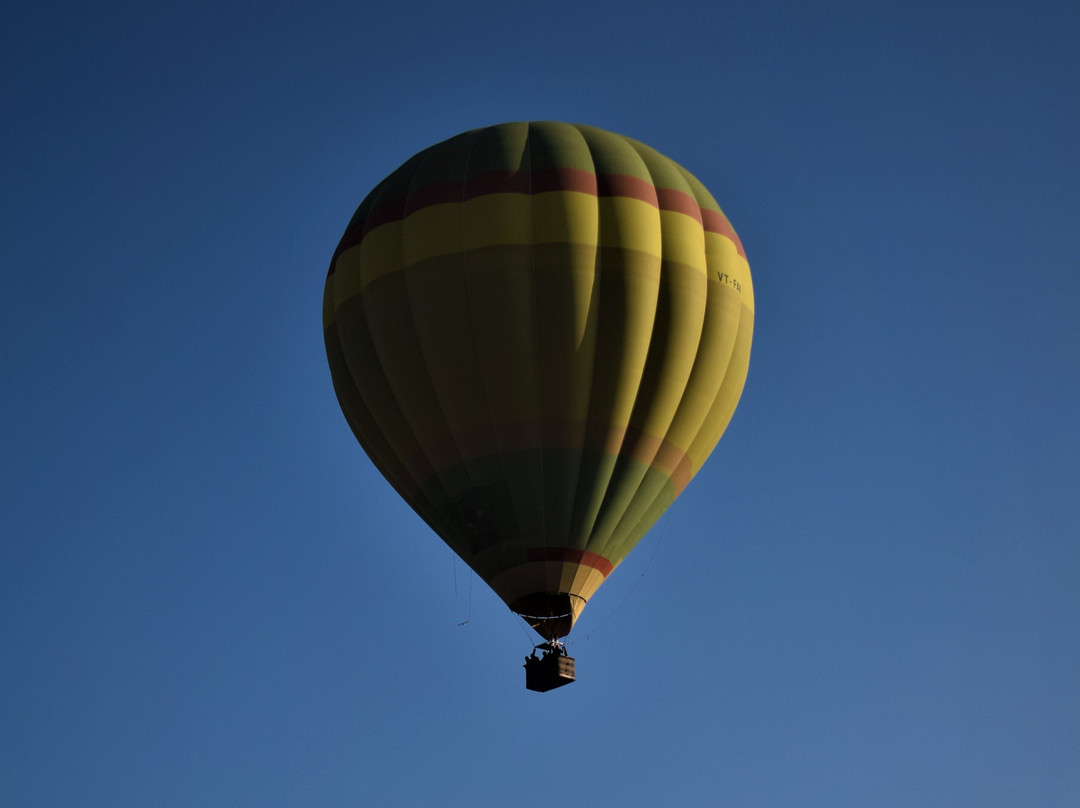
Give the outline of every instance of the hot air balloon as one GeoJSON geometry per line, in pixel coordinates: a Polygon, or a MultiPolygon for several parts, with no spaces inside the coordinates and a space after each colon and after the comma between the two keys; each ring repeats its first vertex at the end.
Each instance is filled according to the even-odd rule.
{"type": "Polygon", "coordinates": [[[730,223],[705,187],[681,166],[640,142],[593,127],[550,122],[506,123],[465,132],[416,154],[374,188],[356,210],[332,258],[325,286],[323,317],[326,347],[335,393],[353,433],[373,463],[430,528],[542,637],[553,661],[548,684],[573,680],[562,643],[591,597],[701,468],[731,419],[746,379],[753,326],[753,294],[746,254],[730,223]]]}

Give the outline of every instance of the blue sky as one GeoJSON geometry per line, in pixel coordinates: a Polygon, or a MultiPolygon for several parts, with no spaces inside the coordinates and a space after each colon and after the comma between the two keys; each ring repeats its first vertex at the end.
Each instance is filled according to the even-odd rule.
{"type": "Polygon", "coordinates": [[[1080,800],[1080,502],[1080,318],[1080,11],[1069,2],[803,3],[174,3],[18,4],[1,31],[0,363],[0,801],[11,806],[366,806],[544,804],[792,806],[1076,806],[1080,800]],[[352,440],[332,394],[320,333],[321,285],[332,250],[360,198],[415,151],[471,127],[529,118],[586,122],[642,140],[686,166],[711,189],[747,245],[758,308],[750,377],[738,412],[710,463],[588,607],[571,639],[580,681],[548,695],[525,692],[520,664],[533,638],[395,496],[352,440]]]}

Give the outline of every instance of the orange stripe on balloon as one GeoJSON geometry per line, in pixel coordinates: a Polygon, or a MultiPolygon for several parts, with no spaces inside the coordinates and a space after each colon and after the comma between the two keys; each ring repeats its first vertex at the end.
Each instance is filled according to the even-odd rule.
{"type": "Polygon", "coordinates": [[[685,450],[664,439],[648,435],[633,427],[620,427],[594,422],[558,422],[545,420],[540,423],[500,424],[498,431],[491,425],[483,425],[474,430],[445,435],[442,439],[423,447],[416,454],[403,459],[403,464],[420,485],[461,463],[507,452],[554,451],[586,451],[597,455],[620,457],[652,467],[672,480],[677,495],[685,488],[693,474],[693,466],[685,450]]]}

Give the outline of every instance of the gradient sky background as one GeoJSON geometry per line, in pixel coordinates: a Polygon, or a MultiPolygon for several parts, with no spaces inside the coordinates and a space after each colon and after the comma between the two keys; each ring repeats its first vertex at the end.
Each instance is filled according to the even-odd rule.
{"type": "Polygon", "coordinates": [[[0,292],[0,803],[14,807],[627,805],[1074,808],[1080,800],[1080,6],[1070,2],[265,3],[18,3],[1,27],[0,292]],[[758,309],[750,376],[738,413],[705,470],[590,604],[570,640],[580,681],[548,695],[524,691],[521,663],[534,638],[390,490],[352,439],[332,393],[320,332],[321,289],[329,258],[354,208],[373,185],[417,150],[475,126],[532,118],[585,122],[641,139],[684,165],[710,187],[747,246],[758,309]]]}

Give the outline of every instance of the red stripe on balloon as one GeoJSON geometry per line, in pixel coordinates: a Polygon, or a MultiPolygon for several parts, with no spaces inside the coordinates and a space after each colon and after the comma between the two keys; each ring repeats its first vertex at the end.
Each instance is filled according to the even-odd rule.
{"type": "Polygon", "coordinates": [[[701,211],[704,229],[709,232],[717,233],[726,237],[733,242],[739,255],[746,259],[746,253],[741,241],[728,221],[722,214],[716,211],[702,209],[701,211]]]}
{"type": "Polygon", "coordinates": [[[720,212],[700,208],[693,196],[675,189],[659,188],[640,178],[623,174],[596,175],[580,169],[558,168],[532,172],[496,171],[479,174],[462,181],[442,181],[410,191],[408,197],[386,200],[370,211],[363,221],[354,223],[343,237],[334,256],[359,243],[368,232],[381,225],[400,220],[421,209],[434,205],[466,201],[490,194],[505,193],[532,194],[559,191],[573,191],[601,197],[621,197],[639,200],[665,211],[679,212],[694,218],[708,231],[725,236],[734,243],[739,255],[746,257],[743,245],[728,221],[720,212]]]}
{"type": "Polygon", "coordinates": [[[568,548],[553,547],[527,548],[526,554],[529,561],[551,561],[563,563],[574,563],[590,567],[600,571],[606,578],[614,568],[614,565],[606,558],[593,552],[568,548]]]}
{"type": "Polygon", "coordinates": [[[695,219],[701,225],[703,213],[696,200],[690,195],[684,192],[667,188],[657,188],[656,192],[658,200],[658,205],[661,210],[683,213],[695,219]]]}

